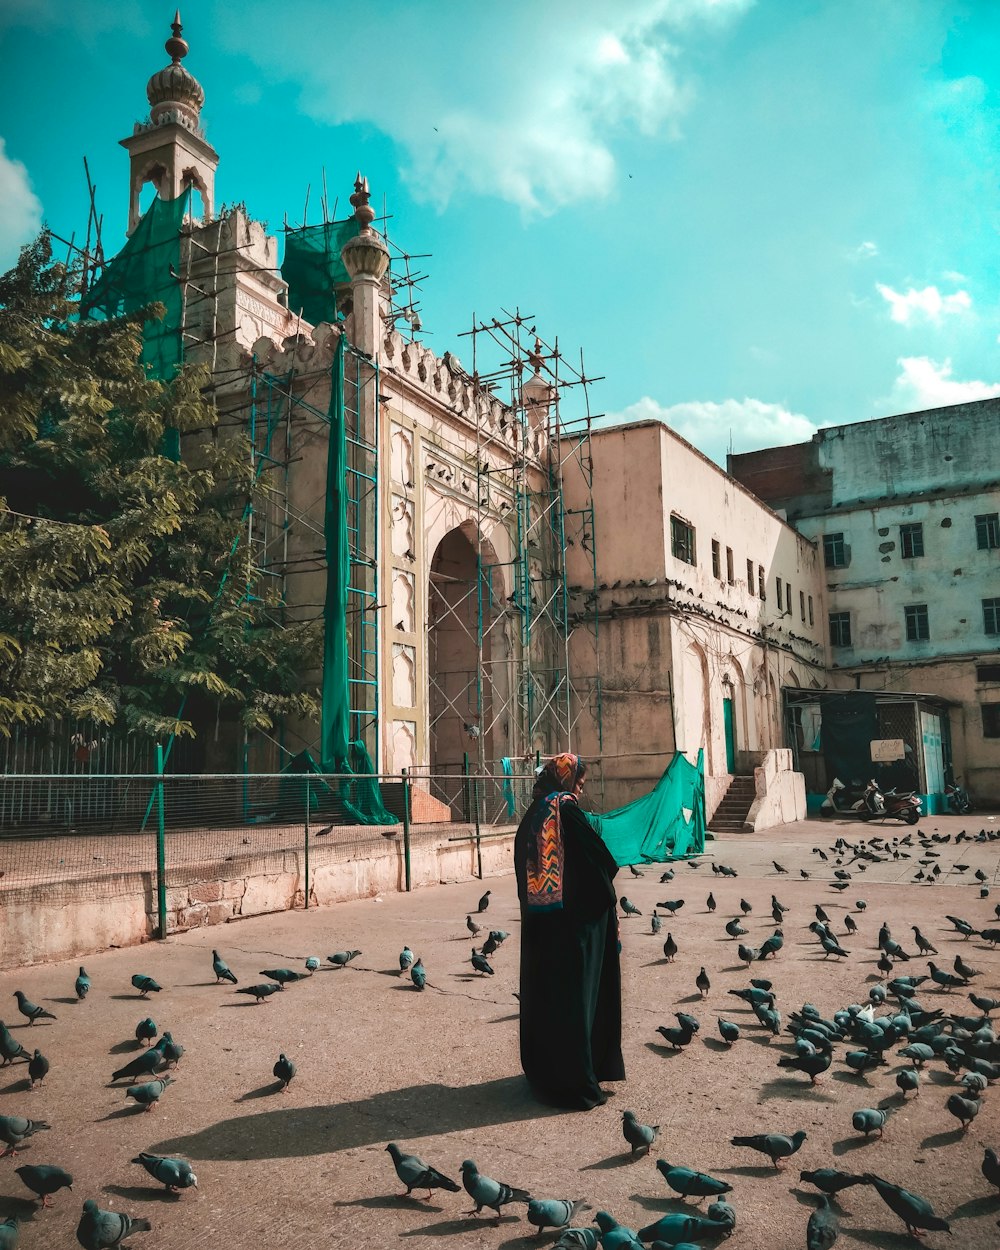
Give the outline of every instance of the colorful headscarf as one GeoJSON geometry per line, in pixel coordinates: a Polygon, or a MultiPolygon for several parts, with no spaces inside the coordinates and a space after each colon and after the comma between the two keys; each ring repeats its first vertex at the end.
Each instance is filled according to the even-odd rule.
{"type": "Polygon", "coordinates": [[[563,905],[563,872],[564,850],[561,823],[561,810],[564,803],[575,803],[575,796],[572,792],[584,769],[583,761],[576,755],[564,753],[550,759],[539,776],[535,789],[536,795],[543,800],[529,835],[530,839],[527,858],[526,889],[526,907],[535,912],[561,910],[563,905]]]}

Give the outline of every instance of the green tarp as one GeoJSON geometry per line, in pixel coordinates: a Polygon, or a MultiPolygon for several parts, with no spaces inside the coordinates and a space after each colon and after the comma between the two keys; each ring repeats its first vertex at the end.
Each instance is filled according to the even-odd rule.
{"type": "Polygon", "coordinates": [[[677,753],[653,791],[628,805],[607,813],[588,815],[619,866],[644,862],[661,862],[704,852],[706,827],[704,792],[703,753],[699,751],[697,764],[692,765],[683,754],[677,753]]]}
{"type": "Polygon", "coordinates": [[[285,251],[280,273],[288,285],[288,308],[294,315],[300,315],[313,326],[321,322],[333,322],[336,316],[335,285],[349,283],[350,279],[341,259],[341,250],[345,243],[359,233],[359,224],[353,216],[347,220],[287,231],[285,239],[285,251]]]}

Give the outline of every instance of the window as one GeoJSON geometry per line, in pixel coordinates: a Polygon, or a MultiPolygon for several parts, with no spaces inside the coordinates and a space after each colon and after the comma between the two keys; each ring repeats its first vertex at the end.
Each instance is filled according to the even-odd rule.
{"type": "Polygon", "coordinates": [[[716,540],[712,540],[711,546],[712,572],[714,577],[721,579],[720,543],[716,540]]]}
{"type": "Polygon", "coordinates": [[[823,538],[824,560],[826,568],[838,568],[847,566],[846,550],[843,532],[826,534],[823,538]]]}
{"type": "Polygon", "coordinates": [[[1000,513],[978,515],[975,517],[977,548],[981,550],[994,550],[1000,548],[1000,513]]]}
{"type": "Polygon", "coordinates": [[[1000,703],[982,704],[983,737],[1000,738],[1000,703]]]}
{"type": "Polygon", "coordinates": [[[748,559],[746,563],[747,571],[747,588],[749,596],[754,596],[755,592],[755,578],[754,565],[752,561],[748,559]]]}
{"type": "Polygon", "coordinates": [[[814,616],[813,599],[811,595],[808,598],[808,621],[810,626],[814,626],[814,616]]]}
{"type": "Polygon", "coordinates": [[[764,569],[762,565],[758,565],[758,591],[759,597],[762,602],[766,600],[766,583],[764,569]]]}
{"type": "Polygon", "coordinates": [[[929,622],[927,605],[911,605],[904,608],[906,636],[907,641],[923,641],[929,639],[929,622]]]}
{"type": "Polygon", "coordinates": [[[1000,664],[987,664],[983,665],[977,665],[976,672],[977,682],[1000,682],[1000,664]]]}
{"type": "Polygon", "coordinates": [[[776,577],[776,604],[778,612],[780,613],[782,608],[782,580],[780,577],[776,577]]]}
{"type": "Polygon", "coordinates": [[[801,621],[804,623],[806,619],[806,609],[805,592],[799,591],[799,601],[801,621]]]}
{"type": "Polygon", "coordinates": [[[984,630],[987,635],[995,636],[1000,634],[1000,598],[995,597],[982,600],[984,620],[984,630]]]}
{"type": "Polygon", "coordinates": [[[727,546],[726,551],[727,581],[731,586],[734,582],[734,558],[732,549],[727,546]]]}
{"type": "Polygon", "coordinates": [[[922,523],[900,524],[900,534],[901,556],[905,559],[920,557],[924,555],[923,531],[922,523]]]}
{"type": "Polygon", "coordinates": [[[830,646],[845,647],[851,646],[851,625],[849,612],[830,612],[829,617],[829,626],[830,646]]]}
{"type": "Polygon", "coordinates": [[[792,589],[790,584],[786,584],[785,592],[785,605],[787,614],[791,616],[792,608],[792,589]]]}
{"type": "Polygon", "coordinates": [[[695,553],[695,530],[689,523],[678,516],[671,514],[671,533],[672,553],[674,557],[692,565],[696,564],[695,553]]]}

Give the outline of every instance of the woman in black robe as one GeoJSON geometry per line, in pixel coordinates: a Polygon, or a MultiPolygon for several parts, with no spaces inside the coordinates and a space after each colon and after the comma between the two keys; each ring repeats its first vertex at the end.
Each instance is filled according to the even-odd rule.
{"type": "Polygon", "coordinates": [[[621,1045],[621,989],[615,890],[612,883],[618,865],[577,804],[587,769],[576,755],[562,754],[549,761],[536,782],[533,801],[519,827],[515,840],[514,857],[522,921],[520,984],[520,1048],[523,1071],[541,1101],[572,1109],[589,1109],[606,1103],[608,1095],[598,1083],[625,1079],[621,1045]]]}

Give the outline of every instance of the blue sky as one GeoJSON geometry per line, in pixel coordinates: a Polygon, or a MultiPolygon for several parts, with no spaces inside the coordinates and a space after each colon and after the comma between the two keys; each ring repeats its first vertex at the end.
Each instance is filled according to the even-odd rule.
{"type": "MultiPolygon", "coordinates": [[[[592,409],[619,418],[661,416],[711,456],[805,438],[817,427],[1000,393],[1000,5],[990,0],[592,0],[374,1],[361,8],[320,0],[198,2],[182,7],[191,70],[207,91],[203,122],[221,157],[216,200],[241,201],[273,228],[299,220],[310,183],[310,220],[318,219],[321,170],[343,213],[357,167],[366,172],[379,207],[385,195],[393,240],[413,253],[432,252],[420,301],[429,345],[469,361],[469,322],[519,305],[569,355],[584,349],[588,372],[606,379],[592,389],[592,409]]],[[[2,0],[0,24],[5,66],[0,92],[0,262],[8,265],[43,218],[62,235],[85,229],[87,198],[81,158],[89,157],[109,252],[124,238],[128,159],[117,143],[146,112],[145,79],[162,65],[173,5],[133,0],[2,0]]]]}

